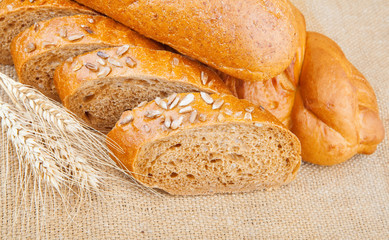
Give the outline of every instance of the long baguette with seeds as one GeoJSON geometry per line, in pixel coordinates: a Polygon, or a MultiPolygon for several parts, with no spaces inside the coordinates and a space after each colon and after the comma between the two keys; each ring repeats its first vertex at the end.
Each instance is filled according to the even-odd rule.
{"type": "Polygon", "coordinates": [[[277,187],[291,182],[295,177],[301,163],[300,144],[297,138],[272,115],[264,109],[256,108],[246,100],[240,100],[231,95],[225,95],[213,94],[209,96],[216,101],[224,103],[217,110],[205,100],[200,93],[181,93],[174,97],[181,99],[194,98],[187,106],[176,106],[170,110],[161,109],[157,103],[153,101],[140,108],[136,108],[123,114],[113,130],[108,134],[108,138],[119,144],[125,152],[112,151],[122,164],[129,169],[137,180],[147,186],[164,190],[169,193],[180,195],[197,195],[217,193],[246,192],[277,187]],[[161,115],[156,118],[148,118],[145,114],[154,110],[162,111],[161,115]],[[231,111],[231,115],[223,114],[227,108],[231,111]],[[192,111],[181,111],[190,107],[192,111]],[[240,112],[239,116],[234,114],[240,112]]]}
{"type": "MultiPolygon", "coordinates": [[[[40,28],[30,27],[15,38],[12,42],[11,49],[16,71],[21,82],[35,87],[47,96],[56,100],[59,100],[53,81],[53,76],[55,68],[68,58],[73,57],[86,52],[101,48],[128,45],[139,46],[154,49],[164,49],[161,45],[154,42],[144,37],[124,26],[106,17],[101,16],[81,15],[56,18],[43,22],[38,23],[40,28]]],[[[99,71],[100,62],[94,62],[82,64],[75,64],[73,70],[78,71],[83,67],[99,72],[101,76],[108,75],[110,71],[108,68],[103,68],[99,71]]],[[[112,65],[115,60],[111,59],[112,65]]]]}
{"type": "MultiPolygon", "coordinates": [[[[36,0],[32,1],[10,0],[2,0],[0,3],[0,37],[0,60],[0,64],[13,64],[10,49],[11,42],[13,38],[32,25],[34,29],[38,30],[40,26],[37,22],[47,20],[55,17],[68,16],[82,14],[95,14],[95,12],[72,1],[68,0],[36,0]]],[[[32,42],[27,50],[33,49],[33,44],[32,42]]],[[[46,43],[50,46],[50,41],[46,43]]]]}
{"type": "Polygon", "coordinates": [[[116,48],[101,49],[75,57],[72,61],[65,62],[57,68],[54,78],[55,85],[63,104],[93,127],[104,132],[111,130],[123,111],[132,109],[143,101],[150,101],[155,99],[160,111],[180,106],[187,106],[194,100],[193,95],[188,95],[184,100],[175,95],[165,100],[160,99],[177,92],[196,92],[203,91],[202,96],[210,96],[205,93],[223,93],[230,94],[229,90],[215,72],[204,66],[183,56],[169,52],[136,47],[125,46],[116,48]],[[206,86],[202,82],[202,78],[206,74],[208,79],[206,86]],[[130,66],[125,63],[130,58],[135,64],[130,66]],[[105,61],[106,65],[100,66],[96,60],[105,61]],[[114,62],[110,61],[115,58],[114,62]]]}

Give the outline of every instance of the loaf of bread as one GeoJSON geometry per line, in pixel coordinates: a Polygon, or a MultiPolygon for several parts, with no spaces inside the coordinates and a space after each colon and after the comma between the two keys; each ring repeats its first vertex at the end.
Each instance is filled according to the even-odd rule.
{"type": "Polygon", "coordinates": [[[231,95],[224,95],[200,93],[184,93],[173,95],[163,101],[168,103],[168,110],[162,108],[158,101],[153,101],[144,106],[124,113],[114,128],[108,135],[108,139],[112,140],[119,144],[121,151],[116,148],[111,148],[121,165],[130,171],[137,180],[147,186],[161,189],[171,194],[184,195],[196,195],[216,193],[223,193],[244,192],[277,187],[291,182],[295,177],[301,163],[300,150],[300,144],[297,138],[266,110],[257,108],[246,100],[240,100],[231,95]]]}
{"type": "Polygon", "coordinates": [[[296,90],[298,85],[302,64],[303,63],[306,41],[306,28],[305,19],[301,12],[296,7],[291,4],[297,24],[297,34],[299,45],[292,62],[286,70],[276,77],[261,81],[247,81],[247,79],[239,79],[223,73],[220,74],[221,78],[223,79],[234,95],[241,99],[245,99],[251,102],[257,106],[262,106],[278,118],[285,126],[290,127],[291,125],[291,113],[294,103],[296,90]]]}
{"type": "Polygon", "coordinates": [[[155,49],[164,49],[161,45],[144,37],[124,26],[106,17],[101,16],[81,15],[71,16],[56,18],[36,24],[18,35],[12,42],[11,50],[17,74],[21,82],[35,87],[47,96],[56,100],[59,100],[53,81],[53,77],[55,68],[68,58],[73,57],[86,52],[101,48],[125,45],[125,44],[155,49]]]}
{"type": "MultiPolygon", "coordinates": [[[[180,55],[166,51],[154,50],[138,47],[125,46],[98,50],[81,55],[65,62],[56,69],[54,79],[55,85],[64,106],[76,114],[92,127],[104,132],[111,130],[121,115],[126,110],[131,110],[143,101],[151,101],[157,97],[164,98],[174,93],[191,92],[222,93],[231,94],[223,82],[216,73],[203,65],[180,55]]],[[[167,109],[167,103],[160,101],[162,107],[167,109]]]]}
{"type": "Polygon", "coordinates": [[[184,1],[174,0],[167,1],[157,0],[153,1],[139,0],[76,0],[79,2],[109,16],[148,37],[168,45],[182,53],[198,60],[214,68],[233,76],[254,81],[260,81],[274,77],[282,72],[291,62],[297,48],[297,42],[295,25],[295,20],[290,6],[286,0],[269,0],[265,1],[249,0],[226,0],[222,1],[216,0],[205,1],[199,0],[184,1]]]}
{"type": "Polygon", "coordinates": [[[327,37],[318,33],[308,32],[306,50],[300,81],[300,87],[297,93],[294,108],[292,114],[292,130],[300,139],[302,146],[302,156],[305,161],[322,165],[331,165],[340,163],[347,160],[357,153],[370,154],[374,152],[377,146],[384,138],[384,128],[379,116],[377,101],[373,89],[361,73],[349,62],[340,48],[336,43],[327,37]]]}
{"type": "Polygon", "coordinates": [[[10,49],[11,41],[15,36],[35,23],[41,21],[50,19],[54,17],[67,16],[81,14],[94,14],[93,11],[74,2],[69,0],[33,0],[35,1],[27,0],[23,1],[19,0],[2,0],[0,3],[0,57],[0,64],[13,64],[10,49]]]}

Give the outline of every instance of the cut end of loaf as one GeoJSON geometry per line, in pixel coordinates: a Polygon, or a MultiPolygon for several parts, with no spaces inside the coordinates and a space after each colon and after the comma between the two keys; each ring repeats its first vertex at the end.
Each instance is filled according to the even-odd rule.
{"type": "Polygon", "coordinates": [[[145,144],[141,148],[134,166],[134,176],[141,182],[148,186],[161,189],[171,194],[184,195],[198,195],[218,193],[248,192],[256,190],[273,188],[289,183],[295,178],[301,162],[299,143],[291,133],[277,126],[257,123],[230,123],[226,124],[204,126],[175,132],[169,136],[145,144]]]}
{"type": "Polygon", "coordinates": [[[91,126],[103,132],[107,132],[112,129],[124,111],[133,109],[142,102],[154,100],[157,97],[164,98],[174,93],[181,93],[202,91],[203,90],[189,83],[181,82],[173,82],[161,79],[148,79],[146,76],[140,79],[122,78],[100,78],[96,80],[84,82],[74,93],[65,99],[64,104],[67,108],[87,122],[91,126]]]}
{"type": "MultiPolygon", "coordinates": [[[[25,9],[21,9],[15,12],[5,14],[0,16],[0,28],[2,33],[2,37],[0,39],[0,64],[6,64],[10,65],[13,64],[10,48],[12,40],[21,32],[38,22],[50,19],[56,17],[67,16],[79,14],[82,14],[82,12],[78,10],[72,9],[57,9],[53,7],[43,7],[32,9],[31,8],[25,9]]],[[[91,13],[91,11],[84,11],[86,12],[91,13]]]]}

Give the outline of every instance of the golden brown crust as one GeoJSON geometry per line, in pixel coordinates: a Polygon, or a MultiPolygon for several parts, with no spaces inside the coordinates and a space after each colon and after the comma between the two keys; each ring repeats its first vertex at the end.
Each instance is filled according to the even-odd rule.
{"type": "Polygon", "coordinates": [[[305,51],[306,31],[306,26],[304,17],[300,11],[296,7],[291,4],[297,25],[296,27],[298,35],[298,41],[299,43],[297,51],[289,67],[281,74],[273,78],[255,82],[242,80],[225,74],[220,75],[222,78],[233,93],[239,98],[248,100],[257,106],[262,106],[268,110],[280,120],[285,126],[290,127],[291,125],[291,120],[290,116],[294,104],[295,94],[299,79],[305,51]]]}
{"type": "MultiPolygon", "coordinates": [[[[12,41],[11,50],[12,56],[15,64],[15,68],[21,82],[26,83],[28,72],[24,71],[27,63],[32,59],[44,54],[56,48],[72,48],[72,46],[84,45],[86,46],[91,43],[112,46],[119,46],[125,44],[155,49],[163,49],[163,47],[157,43],[144,37],[124,26],[104,16],[77,15],[74,16],[54,18],[50,20],[38,23],[38,26],[33,26],[21,33],[12,41]],[[33,44],[33,48],[29,49],[29,44],[33,44]]],[[[57,96],[49,96],[57,99],[57,96]]]]}
{"type": "Polygon", "coordinates": [[[204,91],[215,93],[222,93],[231,94],[223,82],[215,72],[200,63],[191,60],[181,55],[172,53],[167,51],[154,50],[138,47],[129,47],[125,53],[120,54],[125,47],[101,49],[75,57],[72,61],[66,61],[56,69],[54,80],[59,95],[65,107],[68,107],[68,97],[72,95],[83,83],[101,78],[131,78],[142,79],[142,77],[148,79],[164,79],[167,81],[188,83],[200,88],[204,91]],[[88,63],[93,65],[96,69],[91,70],[84,66],[88,63]],[[109,56],[107,59],[97,56],[102,54],[109,56]],[[112,59],[114,64],[120,63],[117,67],[111,63],[112,59]],[[129,65],[126,61],[130,61],[129,65]]]}
{"type": "Polygon", "coordinates": [[[292,114],[293,125],[291,129],[298,137],[302,144],[302,156],[305,161],[322,165],[331,165],[340,163],[347,160],[357,153],[369,154],[375,151],[378,144],[384,139],[384,128],[379,116],[376,97],[371,86],[359,71],[347,60],[339,46],[333,41],[325,36],[318,33],[310,32],[307,35],[307,46],[300,81],[300,89],[297,94],[295,105],[292,114]]]}
{"type": "Polygon", "coordinates": [[[292,10],[286,0],[273,0],[263,1],[251,0],[241,1],[231,0],[221,1],[217,0],[207,1],[198,0],[188,1],[182,1],[174,0],[170,1],[124,0],[97,0],[93,1],[77,0],[81,3],[107,15],[148,37],[168,45],[181,52],[221,71],[233,76],[254,81],[260,81],[271,78],[281,73],[291,62],[297,48],[296,30],[292,10]]]}
{"type": "Polygon", "coordinates": [[[32,1],[8,0],[0,1],[0,25],[3,29],[0,30],[4,35],[0,41],[0,52],[3,56],[0,56],[0,64],[13,64],[10,54],[9,43],[15,35],[15,29],[22,31],[31,26],[33,23],[51,18],[55,16],[59,16],[83,14],[96,14],[94,11],[81,5],[69,0],[36,0],[32,1]],[[33,17],[30,13],[33,12],[33,17]]]}
{"type": "MultiPolygon", "coordinates": [[[[128,170],[136,173],[137,169],[134,169],[134,164],[139,150],[142,145],[148,142],[165,137],[177,131],[199,127],[227,123],[254,123],[267,124],[280,129],[284,129],[289,132],[276,118],[263,108],[257,108],[252,104],[245,100],[240,100],[231,95],[224,95],[214,94],[210,95],[214,100],[214,104],[207,104],[202,98],[199,93],[188,93],[194,95],[194,100],[189,105],[198,112],[196,119],[192,124],[190,121],[191,112],[184,114],[178,112],[183,107],[176,107],[171,110],[165,111],[160,117],[152,119],[145,116],[145,112],[162,109],[153,101],[140,108],[136,108],[131,111],[124,112],[112,131],[108,133],[107,138],[120,146],[123,151],[111,147],[111,149],[115,155],[128,170]],[[166,118],[174,120],[183,117],[182,123],[177,129],[167,128],[163,125],[166,118]],[[212,109],[217,100],[223,100],[223,104],[220,108],[212,109]],[[201,115],[205,115],[205,121],[201,120],[201,115]],[[132,116],[133,120],[128,123],[129,116],[132,116]]],[[[297,138],[293,136],[295,146],[300,146],[299,142],[297,138]]],[[[187,94],[178,94],[181,102],[187,94]]]]}

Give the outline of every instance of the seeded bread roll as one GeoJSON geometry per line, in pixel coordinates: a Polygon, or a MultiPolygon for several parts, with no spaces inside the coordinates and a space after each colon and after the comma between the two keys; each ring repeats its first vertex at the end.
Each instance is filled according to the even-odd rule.
{"type": "Polygon", "coordinates": [[[68,0],[27,0],[23,1],[19,0],[1,0],[0,5],[0,64],[13,64],[10,49],[12,39],[18,34],[35,23],[41,21],[50,19],[56,17],[75,15],[80,14],[95,14],[95,12],[72,1],[68,0]]]}
{"type": "Polygon", "coordinates": [[[286,0],[268,0],[264,1],[252,0],[211,0],[207,1],[199,0],[184,1],[178,0],[165,1],[161,0],[150,1],[146,0],[76,0],[79,2],[116,20],[146,36],[168,45],[182,53],[230,75],[236,77],[254,81],[260,81],[274,77],[286,69],[292,60],[297,49],[296,26],[291,7],[286,0]]]}
{"type": "Polygon", "coordinates": [[[162,189],[171,194],[182,195],[199,195],[217,193],[223,193],[246,192],[277,187],[289,183],[295,178],[301,162],[300,151],[300,144],[297,138],[266,110],[257,108],[247,101],[238,99],[231,95],[224,95],[200,93],[185,93],[171,96],[167,99],[162,100],[169,106],[168,110],[161,108],[157,101],[153,101],[144,106],[124,113],[112,131],[108,135],[108,139],[117,142],[123,151],[116,148],[111,149],[124,167],[131,171],[137,180],[147,186],[162,189]]]}
{"type": "Polygon", "coordinates": [[[106,17],[100,16],[80,15],[56,18],[47,21],[41,22],[19,34],[12,42],[11,49],[13,59],[15,64],[15,68],[21,82],[35,87],[49,97],[54,99],[59,100],[53,81],[53,77],[55,68],[68,58],[73,57],[86,52],[101,48],[120,46],[126,44],[155,49],[163,49],[162,46],[144,37],[122,25],[106,17]]]}
{"type": "Polygon", "coordinates": [[[280,120],[283,124],[289,128],[291,127],[291,114],[295,99],[295,95],[298,85],[299,79],[304,57],[306,41],[306,28],[305,19],[301,12],[296,7],[291,4],[295,18],[296,17],[298,38],[299,45],[292,62],[286,70],[276,77],[261,81],[256,82],[239,79],[226,74],[221,74],[222,78],[233,93],[239,98],[248,100],[257,106],[262,106],[269,111],[280,120]]]}
{"type": "Polygon", "coordinates": [[[180,55],[169,52],[125,45],[121,47],[97,50],[77,57],[60,65],[56,70],[54,78],[55,85],[63,104],[93,127],[104,132],[111,130],[124,111],[132,109],[144,101],[150,101],[158,97],[164,98],[173,93],[203,91],[209,93],[231,93],[216,73],[203,65],[180,55]]]}
{"type": "Polygon", "coordinates": [[[376,97],[373,89],[361,73],[349,62],[340,48],[336,43],[327,37],[318,33],[308,32],[307,37],[307,46],[300,81],[300,86],[292,113],[292,120],[293,124],[291,129],[300,139],[302,146],[302,156],[305,161],[322,165],[331,165],[340,163],[349,159],[357,153],[370,154],[374,152],[377,146],[384,138],[384,127],[379,115],[376,97]]]}

